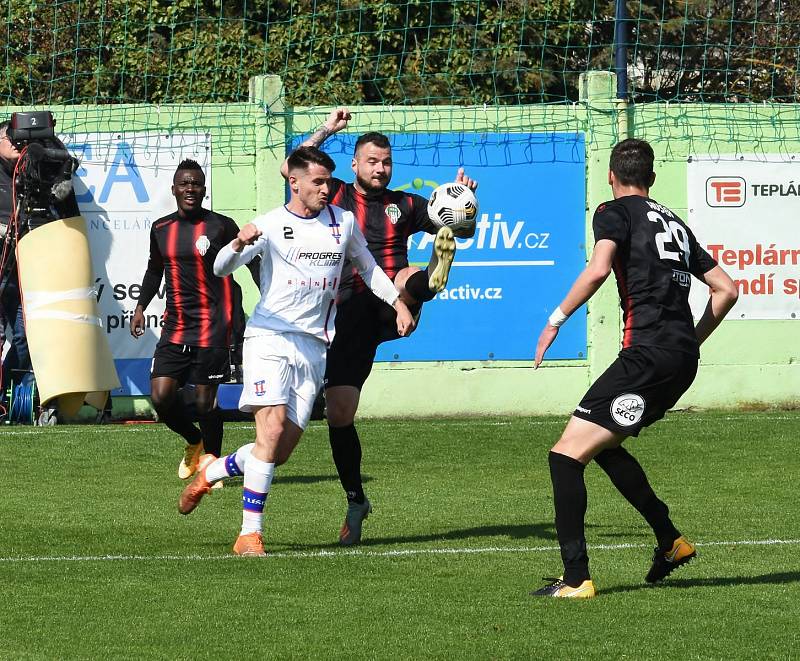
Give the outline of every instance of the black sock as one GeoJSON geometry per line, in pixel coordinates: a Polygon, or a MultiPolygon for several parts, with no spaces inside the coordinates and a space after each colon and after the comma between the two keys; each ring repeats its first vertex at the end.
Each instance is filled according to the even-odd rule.
{"type": "Polygon", "coordinates": [[[406,281],[405,286],[406,291],[417,301],[422,303],[432,300],[437,292],[430,291],[429,284],[429,274],[427,269],[413,273],[406,281]]]}
{"type": "Polygon", "coordinates": [[[178,396],[177,396],[167,408],[157,408],[157,412],[160,420],[171,430],[181,436],[190,444],[194,444],[199,443],[202,439],[202,433],[193,423],[185,407],[178,396]]]}
{"type": "Polygon", "coordinates": [[[333,459],[336,466],[341,484],[346,493],[348,501],[363,504],[365,499],[361,477],[361,465],[362,451],[357,431],[353,423],[345,427],[329,427],[329,437],[333,459]]]}
{"type": "Polygon", "coordinates": [[[548,459],[553,487],[556,527],[564,569],[564,580],[568,585],[576,587],[590,578],[588,557],[585,538],[584,521],[587,505],[587,494],[584,479],[585,466],[576,459],[550,451],[548,459]]]}
{"type": "Polygon", "coordinates": [[[620,493],[638,510],[654,531],[660,549],[668,550],[680,535],[670,519],[667,505],[658,498],[651,487],[642,468],[635,458],[622,447],[604,450],[596,456],[595,460],[606,473],[620,493]]]}
{"type": "Polygon", "coordinates": [[[217,457],[221,456],[222,449],[223,427],[223,421],[221,412],[219,408],[215,407],[204,415],[199,416],[199,425],[202,437],[205,453],[211,454],[217,457]]]}

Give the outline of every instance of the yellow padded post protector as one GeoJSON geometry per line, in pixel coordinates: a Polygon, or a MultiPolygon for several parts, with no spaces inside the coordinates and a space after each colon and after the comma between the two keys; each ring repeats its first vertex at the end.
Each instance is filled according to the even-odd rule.
{"type": "Polygon", "coordinates": [[[37,386],[42,404],[58,396],[59,412],[68,417],[74,416],[84,402],[102,410],[110,391],[120,386],[106,334],[98,313],[86,223],[82,216],[50,222],[31,231],[19,241],[17,255],[27,339],[37,386]]]}

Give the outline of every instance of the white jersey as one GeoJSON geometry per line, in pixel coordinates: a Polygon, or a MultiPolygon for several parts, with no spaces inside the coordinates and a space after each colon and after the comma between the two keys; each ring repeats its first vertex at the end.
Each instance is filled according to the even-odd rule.
{"type": "Polygon", "coordinates": [[[355,220],[353,213],[329,204],[315,217],[307,218],[296,215],[284,207],[279,207],[252,221],[262,233],[255,243],[245,247],[240,253],[234,252],[230,243],[219,251],[214,264],[214,273],[220,276],[226,275],[261,254],[262,260],[260,270],[260,300],[256,305],[246,327],[245,337],[269,333],[297,332],[315,336],[329,345],[334,337],[335,301],[345,259],[351,261],[367,284],[378,297],[390,304],[396,301],[398,293],[389,277],[378,267],[355,220]]]}

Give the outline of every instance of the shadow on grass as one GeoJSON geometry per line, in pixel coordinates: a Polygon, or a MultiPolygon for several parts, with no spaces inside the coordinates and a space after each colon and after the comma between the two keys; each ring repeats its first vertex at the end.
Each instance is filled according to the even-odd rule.
{"type": "MultiPolygon", "coordinates": [[[[285,485],[290,484],[298,484],[302,485],[329,482],[339,482],[338,476],[329,474],[323,475],[282,475],[276,474],[272,483],[285,485]]],[[[225,486],[236,487],[242,488],[243,483],[243,477],[225,478],[225,486]]],[[[364,475],[362,482],[365,483],[371,482],[373,478],[364,475]]]]}
{"type": "Polygon", "coordinates": [[[371,538],[365,539],[361,545],[368,546],[389,544],[422,543],[437,541],[460,540],[487,537],[503,537],[518,540],[533,538],[550,541],[556,539],[553,523],[546,524],[518,525],[503,525],[483,526],[471,528],[454,530],[433,534],[371,538]]]}
{"type": "MultiPolygon", "coordinates": [[[[274,484],[311,484],[327,482],[339,482],[339,478],[336,474],[316,475],[282,475],[276,472],[274,479],[274,484]]],[[[362,483],[365,484],[372,482],[374,478],[367,475],[362,475],[362,483]]]]}
{"type": "MultiPolygon", "coordinates": [[[[551,542],[556,539],[554,526],[551,522],[546,524],[516,525],[504,525],[484,526],[419,535],[376,537],[364,538],[357,548],[367,548],[387,545],[406,544],[418,544],[434,542],[465,540],[489,537],[495,537],[519,540],[527,539],[551,542]]],[[[285,548],[295,549],[319,549],[342,548],[338,543],[312,545],[289,545],[285,548]]]]}
{"type": "MultiPolygon", "coordinates": [[[[639,538],[645,540],[653,539],[653,543],[655,544],[652,533],[649,529],[645,530],[642,528],[629,527],[620,530],[618,527],[613,531],[599,531],[595,533],[595,537],[603,539],[618,539],[629,540],[632,538],[639,538]]],[[[595,525],[596,526],[586,525],[587,529],[594,527],[599,529],[609,526],[595,525]]]]}
{"type": "Polygon", "coordinates": [[[279,484],[283,485],[288,484],[313,484],[334,481],[338,482],[338,478],[334,475],[280,475],[276,474],[273,480],[274,484],[279,484]]]}
{"type": "Polygon", "coordinates": [[[598,591],[604,595],[642,590],[656,590],[668,588],[727,587],[725,586],[782,584],[800,582],[800,572],[794,572],[781,572],[756,576],[735,576],[692,579],[668,579],[664,582],[654,585],[645,584],[625,585],[603,589],[598,591]]]}

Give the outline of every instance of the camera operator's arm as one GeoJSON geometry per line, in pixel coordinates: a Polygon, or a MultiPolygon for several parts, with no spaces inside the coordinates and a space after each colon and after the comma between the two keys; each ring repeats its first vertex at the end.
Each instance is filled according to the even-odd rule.
{"type": "Polygon", "coordinates": [[[136,339],[145,333],[145,322],[144,311],[156,294],[164,272],[164,264],[153,229],[151,227],[150,240],[150,251],[147,268],[142,281],[139,298],[130,325],[130,333],[136,339]]]}

